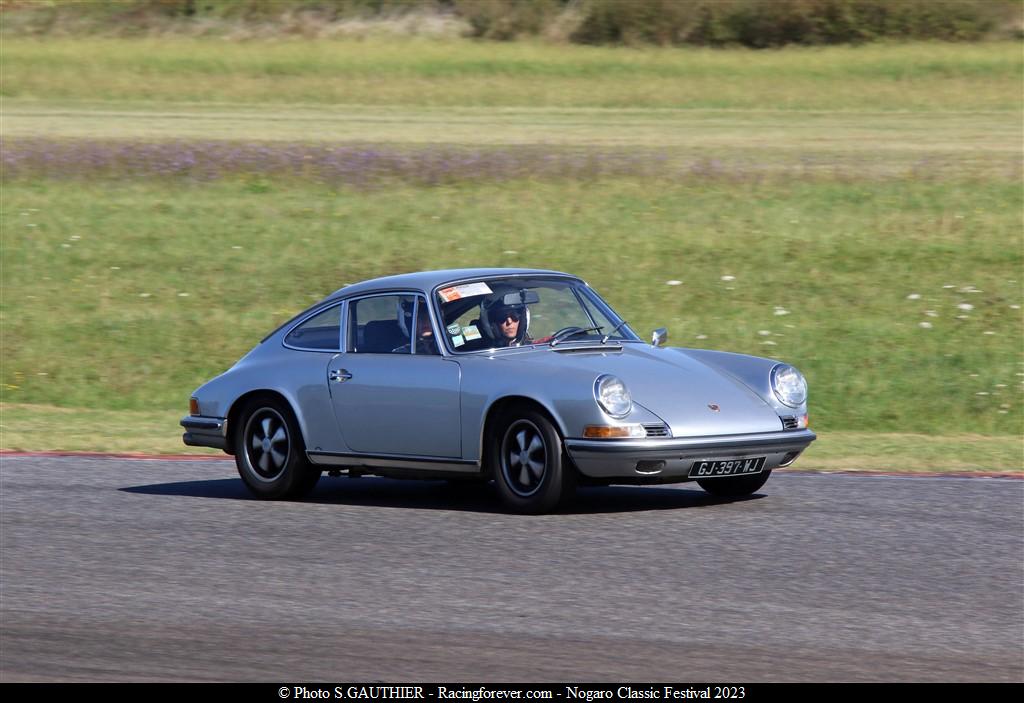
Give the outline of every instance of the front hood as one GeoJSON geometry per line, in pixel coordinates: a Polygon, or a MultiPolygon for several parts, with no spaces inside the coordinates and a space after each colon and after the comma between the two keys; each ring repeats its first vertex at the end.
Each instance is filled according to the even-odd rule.
{"type": "Polygon", "coordinates": [[[538,364],[591,372],[594,378],[602,374],[613,374],[625,381],[635,403],[655,414],[668,423],[674,437],[709,436],[779,431],[783,429],[778,413],[757,394],[737,380],[693,358],[669,349],[626,343],[621,348],[612,347],[607,351],[571,350],[567,345],[556,350],[535,347],[528,352],[495,356],[504,360],[525,362],[523,371],[538,364]]]}

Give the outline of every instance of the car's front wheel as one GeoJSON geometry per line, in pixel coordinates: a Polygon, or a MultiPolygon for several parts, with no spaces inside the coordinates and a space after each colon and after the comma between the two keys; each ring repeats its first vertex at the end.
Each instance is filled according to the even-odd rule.
{"type": "Polygon", "coordinates": [[[235,436],[235,455],[237,469],[244,483],[257,497],[270,499],[301,498],[308,494],[319,480],[321,472],[307,462],[302,436],[291,409],[279,400],[267,397],[253,400],[240,413],[235,436]]]}
{"type": "Polygon", "coordinates": [[[562,500],[570,497],[575,489],[575,471],[565,458],[561,438],[556,428],[542,413],[531,409],[524,409],[507,415],[499,425],[491,450],[495,481],[503,503],[514,512],[538,514],[551,510],[562,500]]]}
{"type": "Polygon", "coordinates": [[[707,492],[715,496],[724,497],[740,497],[752,494],[763,486],[771,474],[771,470],[767,470],[760,473],[747,476],[726,477],[720,478],[698,479],[698,484],[707,492]]]}

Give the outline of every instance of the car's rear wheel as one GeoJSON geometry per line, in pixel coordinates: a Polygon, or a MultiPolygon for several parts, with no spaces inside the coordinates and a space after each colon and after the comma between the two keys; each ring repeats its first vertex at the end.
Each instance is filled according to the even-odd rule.
{"type": "Polygon", "coordinates": [[[506,415],[499,424],[491,449],[495,481],[503,503],[514,512],[537,514],[551,510],[562,500],[571,497],[575,489],[575,471],[565,458],[561,438],[557,430],[548,418],[536,410],[524,408],[506,415]]]}
{"type": "Polygon", "coordinates": [[[714,496],[725,497],[740,497],[752,494],[763,486],[770,476],[772,470],[767,470],[760,473],[747,476],[728,477],[704,479],[698,479],[698,484],[706,491],[714,496]]]}
{"type": "Polygon", "coordinates": [[[303,440],[292,411],[285,403],[275,398],[265,397],[252,400],[240,414],[235,437],[236,463],[239,474],[246,485],[256,496],[269,499],[300,498],[308,494],[319,480],[321,472],[307,462],[303,440]]]}

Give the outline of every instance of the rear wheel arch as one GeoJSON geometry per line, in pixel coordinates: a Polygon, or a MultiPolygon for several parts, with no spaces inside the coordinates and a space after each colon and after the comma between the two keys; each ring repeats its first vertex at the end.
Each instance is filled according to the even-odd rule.
{"type": "Polygon", "coordinates": [[[227,453],[234,455],[236,451],[235,443],[235,428],[241,417],[242,412],[255,400],[261,398],[272,399],[286,405],[290,410],[303,436],[305,432],[298,414],[289,399],[279,392],[268,389],[259,389],[242,394],[232,403],[227,416],[227,453]]]}
{"type": "Polygon", "coordinates": [[[229,429],[234,442],[236,467],[242,480],[255,496],[265,499],[301,499],[311,492],[321,476],[319,468],[309,463],[305,451],[305,443],[292,406],[280,393],[251,393],[239,404],[235,422],[229,429]]]}

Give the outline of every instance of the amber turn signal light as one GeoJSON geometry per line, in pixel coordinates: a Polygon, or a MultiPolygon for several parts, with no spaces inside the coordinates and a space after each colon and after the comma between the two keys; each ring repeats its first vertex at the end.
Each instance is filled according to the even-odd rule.
{"type": "Polygon", "coordinates": [[[601,439],[608,438],[641,438],[647,436],[641,425],[610,426],[600,425],[589,425],[584,428],[584,437],[601,439]]]}
{"type": "Polygon", "coordinates": [[[199,404],[198,399],[192,396],[189,401],[189,409],[190,415],[196,416],[200,415],[199,404]]]}

